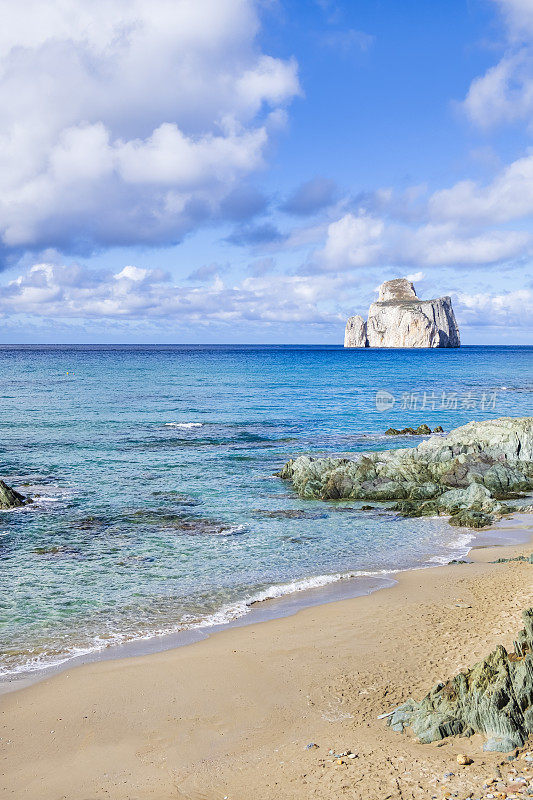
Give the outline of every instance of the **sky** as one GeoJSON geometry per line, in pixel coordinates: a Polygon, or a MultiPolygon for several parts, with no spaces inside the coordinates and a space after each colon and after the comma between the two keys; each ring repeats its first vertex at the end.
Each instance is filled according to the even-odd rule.
{"type": "Polygon", "coordinates": [[[533,344],[533,0],[125,0],[0,0],[0,322],[0,343],[281,343],[342,344],[346,317],[366,313],[382,281],[407,275],[422,298],[451,295],[464,344],[533,344]]]}

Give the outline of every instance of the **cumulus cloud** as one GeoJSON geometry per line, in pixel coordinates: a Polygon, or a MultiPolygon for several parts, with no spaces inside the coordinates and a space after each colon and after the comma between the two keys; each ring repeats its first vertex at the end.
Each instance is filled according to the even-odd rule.
{"type": "Polygon", "coordinates": [[[80,266],[67,266],[44,263],[35,265],[3,287],[0,296],[0,315],[5,319],[21,314],[41,318],[114,321],[119,320],[153,320],[159,323],[205,327],[213,323],[231,324],[252,322],[277,323],[305,323],[311,325],[341,325],[349,309],[339,311],[336,307],[338,292],[350,282],[343,277],[278,275],[275,280],[260,274],[247,277],[236,285],[225,285],[218,273],[204,274],[204,278],[214,278],[211,284],[200,287],[176,285],[163,271],[144,269],[130,264],[117,273],[89,270],[80,266]]]}
{"type": "Polygon", "coordinates": [[[4,250],[49,247],[79,249],[120,244],[165,244],[175,242],[201,222],[219,214],[244,216],[238,196],[240,182],[264,163],[264,151],[273,130],[283,123],[283,107],[299,90],[296,63],[263,54],[257,45],[258,20],[253,0],[79,0],[65,0],[51,5],[32,0],[9,3],[4,0],[0,47],[0,237],[4,250]]]}
{"type": "Polygon", "coordinates": [[[508,123],[523,119],[531,122],[533,113],[533,12],[530,0],[495,0],[503,15],[506,25],[506,48],[501,60],[484,74],[473,81],[464,101],[464,109],[472,121],[483,127],[488,127],[498,123],[508,123]]]}
{"type": "Polygon", "coordinates": [[[452,222],[428,223],[415,226],[394,222],[362,212],[348,213],[328,226],[325,246],[316,253],[309,266],[311,272],[325,270],[335,271],[372,266],[384,266],[390,264],[413,266],[441,266],[484,265],[497,263],[519,257],[531,251],[533,244],[533,237],[526,231],[492,230],[475,233],[452,222]]]}
{"type": "Polygon", "coordinates": [[[472,220],[484,222],[498,223],[533,215],[533,153],[508,165],[487,186],[482,186],[471,180],[462,181],[447,189],[435,192],[429,202],[429,209],[432,216],[441,219],[472,220]]]}
{"type": "Polygon", "coordinates": [[[415,273],[411,273],[406,275],[406,279],[414,283],[421,281],[425,278],[425,273],[421,271],[419,271],[415,273]]]}
{"type": "MultiPolygon", "coordinates": [[[[36,264],[2,287],[0,295],[0,318],[4,327],[16,324],[18,320],[31,318],[33,326],[46,326],[48,320],[53,320],[54,330],[72,331],[74,325],[80,330],[122,330],[125,335],[144,328],[159,331],[203,331],[213,327],[232,336],[256,326],[261,330],[270,327],[301,332],[315,328],[326,329],[340,339],[346,318],[357,310],[364,313],[372,298],[367,279],[341,274],[292,275],[276,273],[275,278],[270,273],[271,264],[258,264],[255,273],[234,284],[221,278],[221,270],[206,272],[203,286],[179,285],[165,272],[128,265],[118,272],[91,270],[81,266],[44,263],[36,264]]],[[[533,290],[527,288],[506,292],[452,292],[454,306],[461,326],[474,327],[490,325],[504,328],[533,326],[533,290]]],[[[412,280],[422,280],[421,274],[408,276],[412,280]]]]}
{"type": "Polygon", "coordinates": [[[349,213],[329,225],[325,245],[320,255],[327,266],[336,269],[341,269],[375,264],[379,262],[383,249],[383,235],[385,231],[385,224],[383,220],[363,213],[359,215],[349,213]]]}
{"type": "Polygon", "coordinates": [[[471,293],[459,292],[456,297],[456,307],[460,320],[471,326],[481,326],[526,327],[533,326],[533,291],[527,288],[501,293],[471,293]]]}

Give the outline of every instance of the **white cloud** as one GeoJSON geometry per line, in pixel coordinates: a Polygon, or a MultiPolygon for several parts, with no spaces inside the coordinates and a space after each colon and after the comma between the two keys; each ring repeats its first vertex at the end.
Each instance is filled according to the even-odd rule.
{"type": "Polygon", "coordinates": [[[326,243],[319,257],[328,266],[335,269],[343,269],[377,263],[383,250],[383,236],[385,229],[385,224],[381,219],[362,213],[357,216],[349,212],[328,226],[326,243]]]}
{"type": "Polygon", "coordinates": [[[510,39],[515,40],[522,41],[524,37],[533,36],[533,7],[530,0],[494,0],[500,7],[506,19],[508,26],[510,39]]]}
{"type": "Polygon", "coordinates": [[[520,120],[527,120],[531,122],[533,114],[533,12],[530,0],[496,0],[502,12],[506,25],[506,51],[498,63],[472,82],[463,105],[466,112],[473,122],[483,127],[488,127],[498,123],[508,123],[520,120]]]}
{"type": "Polygon", "coordinates": [[[90,247],[96,245],[172,242],[216,212],[222,200],[246,174],[262,166],[264,150],[272,131],[283,123],[283,107],[299,90],[296,64],[261,53],[255,41],[258,23],[254,0],[61,0],[51,5],[34,0],[0,0],[3,22],[0,32],[0,237],[6,247],[90,247]]]}
{"type": "Polygon", "coordinates": [[[533,66],[532,55],[525,49],[521,49],[518,53],[503,57],[499,63],[492,67],[482,76],[473,81],[464,102],[464,108],[472,120],[484,128],[500,122],[512,122],[518,120],[530,120],[533,112],[533,66]]]}
{"type": "Polygon", "coordinates": [[[439,219],[474,220],[497,223],[533,215],[533,153],[515,161],[501,171],[489,185],[483,187],[471,180],[460,181],[451,188],[434,193],[429,202],[429,209],[432,216],[439,219]]]}
{"type": "Polygon", "coordinates": [[[326,242],[322,250],[318,251],[310,267],[311,271],[329,270],[335,271],[372,266],[398,265],[417,266],[451,266],[492,264],[522,256],[530,251],[533,241],[532,235],[525,231],[489,230],[476,233],[452,222],[428,223],[417,226],[392,222],[362,212],[358,215],[348,213],[328,227],[326,242]]]}
{"type": "Polygon", "coordinates": [[[456,310],[461,321],[468,325],[485,325],[521,327],[533,326],[533,292],[529,289],[520,289],[504,293],[470,293],[459,292],[456,297],[456,310]]]}
{"type": "Polygon", "coordinates": [[[479,234],[473,234],[450,224],[427,224],[415,230],[404,228],[392,248],[391,256],[396,255],[402,262],[429,266],[488,265],[515,258],[527,252],[533,240],[529,233],[518,231],[485,231],[479,234]]]}
{"type": "Polygon", "coordinates": [[[45,263],[35,265],[3,287],[0,293],[0,315],[5,318],[22,314],[41,318],[89,320],[93,319],[112,320],[120,319],[139,320],[146,319],[204,327],[214,323],[239,323],[246,322],[323,324],[341,326],[348,310],[338,311],[337,294],[350,282],[341,277],[276,275],[275,279],[259,276],[245,278],[242,282],[232,286],[225,284],[218,274],[213,275],[212,285],[197,287],[175,285],[163,272],[129,265],[117,273],[91,271],[79,266],[64,266],[45,263]]]}
{"type": "MultiPolygon", "coordinates": [[[[54,330],[75,325],[77,330],[116,330],[118,325],[125,333],[145,328],[160,333],[164,331],[202,331],[214,327],[232,337],[247,329],[279,328],[301,336],[315,328],[328,329],[340,342],[346,318],[356,311],[364,312],[372,298],[368,280],[375,281],[376,274],[353,277],[340,274],[290,275],[280,273],[250,276],[237,283],[225,282],[216,272],[209,276],[210,283],[202,286],[178,285],[164,272],[128,265],[118,272],[90,270],[81,266],[44,263],[35,265],[2,287],[0,294],[0,318],[5,329],[18,320],[31,320],[34,326],[45,325],[52,319],[54,330]]],[[[450,288],[460,325],[473,327],[490,325],[505,328],[533,327],[533,292],[528,288],[505,292],[453,292],[453,279],[450,288]]],[[[422,281],[423,273],[408,276],[409,280],[422,281]]]]}

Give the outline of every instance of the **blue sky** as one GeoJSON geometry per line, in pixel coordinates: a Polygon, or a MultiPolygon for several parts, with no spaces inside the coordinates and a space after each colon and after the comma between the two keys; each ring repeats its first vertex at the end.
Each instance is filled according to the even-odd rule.
{"type": "Polygon", "coordinates": [[[464,343],[531,343],[533,328],[532,228],[533,202],[533,5],[530,0],[415,1],[265,0],[58,0],[48,3],[0,0],[7,23],[0,33],[0,145],[0,342],[264,342],[341,343],[346,316],[365,312],[382,280],[408,275],[421,297],[451,294],[464,343]]]}

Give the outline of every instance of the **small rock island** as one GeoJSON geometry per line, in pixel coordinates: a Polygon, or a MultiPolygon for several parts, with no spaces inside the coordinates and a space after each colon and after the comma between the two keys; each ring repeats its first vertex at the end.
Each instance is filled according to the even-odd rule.
{"type": "Polygon", "coordinates": [[[379,299],[370,305],[367,322],[359,314],[349,318],[346,326],[344,347],[423,348],[454,348],[460,346],[460,336],[450,297],[446,296],[430,300],[421,300],[417,296],[412,282],[403,277],[385,282],[379,287],[379,299]]]}

